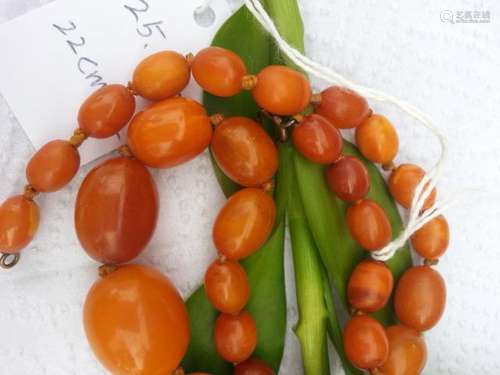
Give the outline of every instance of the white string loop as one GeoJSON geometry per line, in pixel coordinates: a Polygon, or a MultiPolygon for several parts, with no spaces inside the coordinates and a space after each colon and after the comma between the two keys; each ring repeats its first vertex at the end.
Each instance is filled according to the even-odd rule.
{"type": "Polygon", "coordinates": [[[344,77],[330,68],[323,66],[305,56],[299,51],[288,44],[280,34],[274,23],[258,0],[245,0],[245,5],[266,31],[273,37],[281,51],[294,63],[305,72],[330,84],[339,84],[357,92],[369,99],[391,103],[415,119],[432,132],[438,139],[440,146],[440,156],[438,161],[417,185],[408,215],[408,221],[405,227],[397,237],[382,249],[370,253],[375,260],[387,261],[407,242],[411,235],[428,222],[438,216],[451,205],[451,201],[436,202],[430,209],[422,212],[425,202],[432,192],[441,173],[447,151],[447,146],[445,138],[427,115],[412,105],[395,97],[374,89],[360,85],[344,77]]]}

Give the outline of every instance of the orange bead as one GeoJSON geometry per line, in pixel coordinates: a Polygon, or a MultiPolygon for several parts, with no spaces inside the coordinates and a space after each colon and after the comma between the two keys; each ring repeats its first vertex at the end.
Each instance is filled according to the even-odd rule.
{"type": "Polygon", "coordinates": [[[309,82],[303,74],[295,70],[285,66],[277,65],[272,65],[263,69],[257,76],[257,83],[252,92],[254,99],[260,107],[271,113],[279,115],[293,115],[298,114],[304,110],[310,103],[312,93],[309,82]]]}
{"type": "Polygon", "coordinates": [[[330,122],[320,115],[314,114],[305,117],[303,121],[298,126],[293,129],[292,139],[295,146],[305,157],[314,162],[320,164],[329,164],[334,162],[340,155],[342,148],[342,138],[340,133],[330,122]]]}
{"type": "Polygon", "coordinates": [[[193,60],[192,65],[192,70],[193,76],[197,82],[203,89],[211,94],[222,97],[228,97],[238,94],[242,89],[242,79],[247,73],[246,67],[243,61],[238,55],[231,51],[220,47],[209,47],[200,51],[193,60]]]}
{"type": "Polygon", "coordinates": [[[256,358],[252,358],[236,365],[234,370],[233,375],[276,375],[273,369],[264,362],[256,358]]]}
{"type": "Polygon", "coordinates": [[[384,263],[371,260],[365,260],[358,264],[352,273],[349,280],[347,291],[348,300],[353,308],[366,312],[374,312],[384,307],[387,303],[391,295],[393,287],[393,276],[391,271],[384,263]]]}
{"type": "Polygon", "coordinates": [[[257,342],[257,328],[254,320],[248,312],[244,311],[237,315],[221,314],[216,320],[214,333],[216,350],[221,357],[228,362],[237,363],[244,361],[250,357],[255,349],[257,342]]]}
{"type": "Polygon", "coordinates": [[[315,112],[327,118],[335,127],[344,129],[347,128],[354,128],[361,124],[370,114],[370,109],[366,100],[355,92],[346,88],[335,86],[333,86],[328,88],[321,93],[321,103],[316,107],[315,112]]]}
{"type": "Polygon", "coordinates": [[[182,298],[168,278],[150,267],[135,265],[126,265],[98,280],[89,291],[84,306],[84,326],[88,341],[95,355],[106,369],[115,375],[124,375],[171,374],[179,365],[187,349],[190,336],[189,319],[182,298]]]}
{"type": "Polygon", "coordinates": [[[136,115],[129,126],[128,135],[129,145],[134,155],[145,164],[152,167],[161,168],[172,167],[191,160],[205,150],[209,144],[212,136],[212,129],[209,118],[203,106],[193,100],[181,97],[175,97],[152,105],[136,115]]]}
{"type": "Polygon", "coordinates": [[[225,261],[215,260],[208,269],[205,275],[205,291],[209,300],[214,306],[218,310],[224,313],[231,314],[235,314],[241,311],[248,301],[250,293],[250,289],[246,272],[244,268],[237,262],[233,261],[225,261]]]}
{"type": "Polygon", "coordinates": [[[413,234],[411,241],[414,248],[422,257],[433,260],[437,259],[445,253],[449,244],[449,228],[448,223],[444,216],[441,215],[433,219],[413,234]]]}
{"type": "Polygon", "coordinates": [[[347,223],[351,235],[358,244],[366,250],[371,251],[380,249],[390,242],[392,235],[392,229],[389,221],[383,209],[376,203],[370,200],[364,199],[347,208],[347,223]]]}
{"type": "Polygon", "coordinates": [[[440,319],[445,309],[446,297],[446,288],[445,283],[441,275],[435,270],[428,266],[416,266],[407,270],[400,279],[395,293],[394,304],[396,314],[401,323],[418,331],[426,331],[433,327],[440,319]]]}
{"type": "Polygon", "coordinates": [[[278,154],[276,146],[270,137],[259,124],[252,120],[244,117],[232,117],[225,120],[216,127],[211,146],[213,155],[219,166],[229,178],[241,185],[254,187],[259,186],[270,180],[274,175],[278,168],[278,154]]]}
{"type": "Polygon", "coordinates": [[[276,209],[274,201],[270,196],[261,189],[251,188],[247,188],[237,192],[230,197],[219,213],[215,221],[213,231],[213,237],[214,243],[219,252],[229,259],[233,260],[237,260],[248,257],[260,248],[267,240],[272,231],[275,222],[276,214],[276,209]]]}
{"type": "Polygon", "coordinates": [[[347,324],[344,330],[343,338],[345,351],[348,358],[354,366],[363,369],[374,369],[382,365],[387,359],[389,351],[389,345],[387,336],[383,327],[377,320],[367,315],[354,316],[347,324]]]}
{"type": "Polygon", "coordinates": [[[97,138],[107,138],[118,133],[131,119],[135,111],[135,98],[126,86],[115,84],[105,86],[94,92],[81,106],[78,116],[78,123],[83,132],[90,137],[97,138]]]}
{"type": "Polygon", "coordinates": [[[388,327],[386,331],[389,342],[389,356],[387,360],[380,369],[384,375],[420,375],[425,366],[427,358],[427,350],[426,345],[421,335],[413,329],[400,325],[388,327]]]}
{"type": "Polygon", "coordinates": [[[145,248],[152,236],[155,228],[158,214],[158,200],[155,182],[146,168],[137,160],[124,157],[118,157],[113,159],[106,161],[92,170],[83,181],[77,196],[75,211],[75,228],[81,244],[90,257],[102,263],[123,263],[132,260],[145,248]]]}
{"type": "Polygon", "coordinates": [[[350,156],[343,156],[341,159],[330,166],[327,171],[327,179],[330,190],[336,194],[341,199],[348,202],[353,202],[362,199],[368,194],[370,187],[370,178],[367,170],[364,164],[357,158],[350,156]]]}
{"type": "Polygon", "coordinates": [[[382,115],[373,114],[373,115],[366,118],[356,129],[355,138],[356,138],[356,142],[362,154],[368,159],[375,163],[386,164],[390,163],[396,156],[399,148],[399,142],[397,133],[392,124],[382,115]]]}
{"type": "Polygon", "coordinates": [[[80,165],[80,156],[77,149],[67,141],[61,140],[55,140],[46,144],[39,150],[33,156],[27,166],[26,171],[26,177],[32,187],[38,191],[43,192],[52,192],[60,189],[70,182],[77,172],[80,165]]]}
{"type": "Polygon", "coordinates": [[[39,209],[36,203],[19,195],[7,199],[0,207],[0,252],[7,253],[18,253],[31,242],[38,228],[39,222],[39,209]]]}
{"type": "MultiPolygon", "coordinates": [[[[392,172],[389,178],[388,185],[390,192],[396,201],[403,207],[408,209],[410,208],[416,187],[425,175],[425,171],[417,165],[411,164],[402,164],[392,172]]],[[[435,187],[426,200],[423,207],[424,210],[429,208],[434,204],[436,196],[436,190],[435,187]]]]}
{"type": "Polygon", "coordinates": [[[160,101],[174,96],[180,93],[186,87],[189,82],[190,76],[190,69],[189,64],[185,57],[174,51],[162,51],[149,56],[140,62],[133,74],[132,88],[139,95],[147,99],[154,101],[160,101]]]}

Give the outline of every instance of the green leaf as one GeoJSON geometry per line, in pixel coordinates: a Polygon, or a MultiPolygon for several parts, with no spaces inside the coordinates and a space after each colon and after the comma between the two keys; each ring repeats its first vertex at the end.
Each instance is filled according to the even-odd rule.
{"type": "MultiPolygon", "coordinates": [[[[322,259],[327,271],[330,282],[335,288],[344,307],[348,308],[346,289],[351,272],[358,263],[368,255],[350,236],[345,219],[347,204],[334,196],[330,191],[325,180],[325,167],[311,162],[297,152],[294,159],[297,176],[307,218],[322,259]]],[[[385,211],[391,223],[394,237],[401,232],[402,222],[396,206],[388,191],[383,177],[375,165],[364,158],[352,144],[345,142],[343,153],[358,157],[366,166],[371,179],[371,187],[368,197],[378,203],[385,211]]],[[[408,246],[404,246],[388,264],[396,279],[412,264],[408,246]]],[[[391,307],[393,303],[389,304],[375,315],[383,324],[388,325],[395,322],[395,317],[391,307]]]]}

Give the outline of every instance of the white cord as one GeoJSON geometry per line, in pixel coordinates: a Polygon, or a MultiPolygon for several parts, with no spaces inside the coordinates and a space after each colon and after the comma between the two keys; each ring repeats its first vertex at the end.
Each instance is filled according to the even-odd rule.
{"type": "Polygon", "coordinates": [[[440,215],[452,203],[449,201],[437,202],[428,210],[421,212],[425,202],[431,193],[441,173],[447,150],[446,140],[437,127],[433,125],[429,117],[417,108],[397,98],[374,89],[366,87],[349,80],[333,70],[316,63],[288,44],[279,33],[274,23],[258,0],[245,0],[245,5],[263,27],[275,40],[280,49],[300,68],[311,75],[331,84],[339,84],[347,87],[370,99],[393,104],[414,118],[431,131],[438,139],[441,147],[440,158],[433,168],[425,175],[416,188],[409,212],[407,225],[396,238],[382,249],[370,253],[375,260],[386,261],[392,257],[407,241],[411,235],[432,219],[440,215]]]}

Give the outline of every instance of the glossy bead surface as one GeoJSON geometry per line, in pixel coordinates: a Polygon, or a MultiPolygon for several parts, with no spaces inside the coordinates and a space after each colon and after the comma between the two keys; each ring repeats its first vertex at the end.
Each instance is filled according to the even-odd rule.
{"type": "Polygon", "coordinates": [[[310,103],[312,93],[309,82],[303,74],[295,70],[285,66],[277,65],[270,65],[257,74],[257,83],[252,92],[253,96],[259,107],[260,107],[271,113],[279,115],[293,115],[298,114],[304,110],[310,103]]]}
{"type": "Polygon", "coordinates": [[[342,138],[338,129],[333,126],[330,122],[320,115],[312,114],[303,119],[298,126],[293,129],[292,135],[292,139],[295,146],[305,157],[314,162],[320,164],[329,164],[334,162],[340,155],[342,148],[342,138]]]}
{"type": "Polygon", "coordinates": [[[106,369],[115,375],[130,375],[170,374],[178,367],[187,349],[190,335],[189,320],[182,298],[168,278],[152,268],[138,265],[126,265],[109,274],[95,283],[88,293],[84,307],[84,326],[87,338],[94,353],[106,369]]]}
{"type": "Polygon", "coordinates": [[[442,256],[447,250],[449,243],[449,228],[448,223],[444,216],[441,215],[433,219],[413,234],[411,238],[411,242],[415,250],[423,257],[427,259],[435,260],[442,256]]]}
{"type": "Polygon", "coordinates": [[[33,188],[40,192],[51,192],[56,191],[68,184],[78,171],[80,164],[80,156],[78,150],[68,142],[63,140],[55,140],[46,144],[35,153],[28,163],[26,170],[26,176],[29,183],[33,188]]]}
{"type": "Polygon", "coordinates": [[[420,375],[425,366],[427,358],[427,350],[425,342],[421,335],[413,329],[400,325],[395,325],[386,329],[386,333],[389,341],[389,356],[387,360],[380,369],[384,375],[420,375]]]}
{"type": "Polygon", "coordinates": [[[205,291],[208,298],[212,304],[218,311],[229,314],[235,314],[241,311],[248,301],[250,293],[250,289],[246,272],[244,268],[237,262],[233,261],[224,261],[216,260],[209,267],[205,275],[205,291]]]}
{"type": "Polygon", "coordinates": [[[134,155],[146,165],[157,168],[163,168],[172,167],[188,161],[192,159],[204,151],[209,144],[212,136],[212,129],[209,118],[203,106],[193,100],[181,97],[175,97],[152,105],[136,115],[129,126],[128,133],[129,145],[134,155]]]}
{"type": "Polygon", "coordinates": [[[18,253],[31,242],[38,228],[39,222],[39,209],[36,203],[23,197],[21,194],[7,199],[0,207],[0,252],[7,253],[18,253]]]}
{"type": "Polygon", "coordinates": [[[143,97],[153,101],[160,101],[174,96],[180,93],[186,86],[189,82],[190,76],[190,69],[189,64],[185,57],[174,51],[163,51],[154,54],[141,61],[134,71],[132,85],[133,90],[143,97]]]}
{"type": "Polygon", "coordinates": [[[353,271],[350,277],[347,290],[348,301],[355,309],[367,312],[374,312],[384,307],[387,303],[391,295],[393,287],[393,276],[391,271],[384,263],[371,260],[366,260],[359,263],[353,271]]]}
{"type": "Polygon", "coordinates": [[[228,200],[219,213],[215,221],[213,229],[213,237],[214,243],[219,252],[229,259],[234,260],[245,258],[257,251],[267,240],[272,231],[275,222],[276,214],[276,209],[274,201],[268,194],[261,189],[251,188],[245,188],[232,195],[228,200]]]}
{"type": "Polygon", "coordinates": [[[232,117],[225,120],[216,127],[211,146],[213,155],[219,166],[227,176],[237,183],[244,186],[259,186],[270,180],[274,175],[278,168],[278,154],[276,146],[270,137],[258,123],[250,119],[243,117],[232,117]]]}
{"type": "MultiPolygon", "coordinates": [[[[405,208],[410,208],[416,187],[425,175],[425,171],[417,165],[411,164],[402,164],[393,171],[390,176],[388,182],[389,191],[398,203],[405,208]]],[[[436,190],[435,187],[426,200],[423,207],[424,210],[429,208],[434,204],[436,196],[436,190]]]]}
{"type": "Polygon", "coordinates": [[[394,127],[383,115],[373,114],[365,119],[356,129],[355,137],[357,145],[362,154],[368,159],[375,163],[386,164],[390,163],[396,157],[399,146],[399,142],[397,133],[394,127]]]}
{"type": "Polygon", "coordinates": [[[336,194],[341,199],[348,202],[353,202],[362,199],[368,194],[370,187],[370,178],[367,170],[364,164],[357,158],[350,156],[343,156],[340,160],[330,166],[327,171],[327,179],[330,190],[336,194]]]}
{"type": "Polygon", "coordinates": [[[333,86],[328,88],[321,93],[321,103],[316,107],[315,112],[327,118],[335,127],[344,129],[356,127],[370,115],[370,109],[366,100],[355,92],[346,88],[335,86],[333,86]]]}
{"type": "Polygon", "coordinates": [[[78,116],[78,123],[83,132],[90,137],[97,138],[107,138],[116,134],[124,127],[125,127],[132,117],[135,111],[135,98],[128,88],[122,85],[114,84],[102,87],[89,96],[80,108],[78,116]]]}
{"type": "Polygon", "coordinates": [[[236,365],[234,370],[233,375],[275,375],[273,369],[264,362],[256,358],[252,358],[236,365]]]}
{"type": "Polygon", "coordinates": [[[92,170],[83,181],[77,196],[75,211],[75,228],[81,244],[90,257],[104,264],[122,263],[132,260],[145,248],[152,236],[155,228],[158,214],[158,199],[155,183],[147,169],[137,160],[124,157],[119,157],[106,161],[92,170]]]}
{"type": "Polygon", "coordinates": [[[197,82],[203,89],[211,94],[222,97],[228,97],[238,94],[242,89],[242,79],[247,73],[246,67],[243,61],[238,55],[231,51],[220,47],[209,47],[200,51],[195,57],[192,63],[192,70],[193,76],[197,82]]]}
{"type": "Polygon", "coordinates": [[[390,242],[392,235],[392,229],[389,221],[383,209],[376,203],[370,200],[364,199],[355,203],[347,209],[346,217],[349,230],[352,236],[357,243],[366,250],[371,251],[379,249],[383,247],[390,242]]]}
{"type": "Polygon", "coordinates": [[[428,266],[416,266],[407,270],[400,279],[397,286],[394,299],[394,306],[396,314],[401,323],[418,331],[426,331],[433,327],[440,319],[445,309],[446,297],[446,288],[445,283],[441,275],[435,270],[428,266]]]}
{"type": "Polygon", "coordinates": [[[250,357],[255,349],[257,341],[257,328],[254,320],[248,312],[244,311],[237,315],[221,314],[216,320],[214,333],[216,350],[221,357],[228,362],[237,363],[244,361],[250,357]]]}
{"type": "Polygon", "coordinates": [[[347,324],[344,330],[343,338],[346,355],[353,365],[362,369],[373,369],[382,365],[387,359],[389,351],[389,345],[387,336],[383,327],[377,320],[367,315],[354,316],[347,324]]]}

